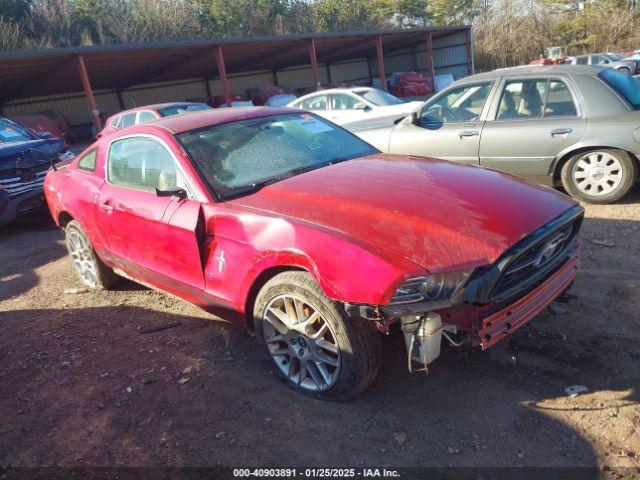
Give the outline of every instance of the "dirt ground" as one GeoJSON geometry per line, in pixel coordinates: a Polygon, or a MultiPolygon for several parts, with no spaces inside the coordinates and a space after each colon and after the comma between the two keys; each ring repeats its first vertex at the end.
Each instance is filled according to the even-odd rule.
{"type": "Polygon", "coordinates": [[[640,192],[640,187],[623,202],[610,206],[588,206],[583,230],[584,264],[571,291],[577,298],[567,305],[555,304],[513,337],[509,350],[490,355],[447,349],[428,375],[407,373],[402,338],[393,335],[385,343],[386,365],[372,388],[350,404],[315,401],[291,391],[277,381],[267,360],[260,355],[254,340],[241,329],[181,301],[128,282],[117,291],[70,293],[70,289],[82,289],[64,249],[61,233],[44,218],[1,228],[0,236],[0,467],[33,466],[286,466],[575,466],[640,467],[640,192]],[[566,386],[585,385],[589,391],[571,399],[565,392],[566,386]],[[147,330],[176,323],[180,325],[153,333],[147,330]]]}

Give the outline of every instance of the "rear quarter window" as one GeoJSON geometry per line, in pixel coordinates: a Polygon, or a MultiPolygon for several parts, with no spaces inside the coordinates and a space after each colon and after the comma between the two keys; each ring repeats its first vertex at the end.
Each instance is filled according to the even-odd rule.
{"type": "Polygon", "coordinates": [[[97,155],[97,150],[92,150],[94,151],[89,152],[80,158],[77,165],[79,169],[91,172],[95,172],[97,155]]]}

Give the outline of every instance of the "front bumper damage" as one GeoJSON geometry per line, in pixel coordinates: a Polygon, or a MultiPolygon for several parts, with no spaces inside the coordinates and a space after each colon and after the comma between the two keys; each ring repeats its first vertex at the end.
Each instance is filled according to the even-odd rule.
{"type": "Polygon", "coordinates": [[[577,236],[583,217],[583,208],[576,206],[530,235],[503,254],[495,263],[476,272],[466,285],[460,302],[456,305],[437,305],[421,303],[380,306],[380,329],[388,333],[391,323],[400,322],[407,347],[409,370],[413,370],[412,364],[417,363],[426,371],[428,364],[437,358],[440,352],[440,340],[443,335],[450,344],[457,347],[467,343],[486,350],[521,328],[541,312],[553,301],[567,291],[575,277],[580,264],[580,246],[577,236]],[[549,244],[554,248],[549,260],[544,257],[549,250],[549,244]]]}
{"type": "Polygon", "coordinates": [[[507,336],[518,330],[540,313],[552,302],[566,291],[572,283],[580,264],[580,258],[575,256],[556,272],[544,283],[527,295],[499,311],[486,316],[480,315],[481,327],[477,333],[476,340],[484,350],[503,340],[507,336]]]}

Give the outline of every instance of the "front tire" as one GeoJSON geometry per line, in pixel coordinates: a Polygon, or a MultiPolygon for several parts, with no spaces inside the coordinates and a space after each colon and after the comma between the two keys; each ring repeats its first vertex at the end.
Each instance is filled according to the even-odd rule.
{"type": "Polygon", "coordinates": [[[352,399],[364,391],[374,380],[379,372],[381,361],[381,345],[380,336],[372,322],[364,319],[347,317],[338,304],[326,296],[311,274],[298,271],[280,273],[266,283],[258,294],[254,308],[254,324],[257,338],[265,354],[270,358],[278,377],[294,390],[318,399],[345,401],[352,399]]]}
{"type": "Polygon", "coordinates": [[[65,229],[65,237],[67,250],[82,283],[90,289],[111,289],[119,283],[120,279],[107,265],[102,262],[93,249],[82,228],[76,220],[72,220],[67,225],[65,229]]]}
{"type": "Polygon", "coordinates": [[[612,149],[596,149],[578,154],[570,158],[563,166],[561,172],[561,180],[566,191],[573,197],[588,203],[599,204],[606,204],[614,202],[623,197],[633,186],[637,177],[637,168],[635,163],[628,153],[620,150],[612,149]]]}

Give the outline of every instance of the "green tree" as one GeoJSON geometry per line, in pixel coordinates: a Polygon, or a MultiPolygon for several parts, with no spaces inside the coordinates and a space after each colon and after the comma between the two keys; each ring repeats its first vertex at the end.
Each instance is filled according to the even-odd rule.
{"type": "Polygon", "coordinates": [[[396,17],[398,25],[402,27],[425,27],[432,23],[431,12],[429,6],[429,2],[426,0],[397,0],[396,17]]]}
{"type": "Polygon", "coordinates": [[[471,23],[475,17],[477,9],[477,2],[473,0],[429,0],[429,13],[434,24],[439,25],[450,25],[471,23]]]}
{"type": "Polygon", "coordinates": [[[317,0],[312,3],[312,14],[314,31],[336,31],[359,30],[382,28],[390,25],[390,21],[394,11],[389,0],[317,0]]]}
{"type": "Polygon", "coordinates": [[[19,22],[25,20],[28,16],[30,12],[31,4],[30,0],[0,0],[0,18],[6,22],[9,21],[15,21],[19,22]]]}
{"type": "Polygon", "coordinates": [[[108,42],[105,34],[105,20],[110,13],[108,9],[108,4],[103,0],[75,0],[75,7],[79,15],[79,20],[81,27],[87,30],[97,44],[104,44],[108,42]]]}
{"type": "Polygon", "coordinates": [[[286,2],[282,0],[211,0],[203,5],[207,21],[215,36],[238,36],[243,35],[248,36],[276,34],[278,23],[281,22],[286,12],[286,2]]]}

